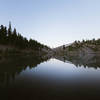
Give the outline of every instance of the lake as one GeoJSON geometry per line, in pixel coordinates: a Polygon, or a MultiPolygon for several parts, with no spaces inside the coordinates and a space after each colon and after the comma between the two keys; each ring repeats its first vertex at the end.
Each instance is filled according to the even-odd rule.
{"type": "Polygon", "coordinates": [[[91,62],[87,64],[86,62],[82,63],[82,59],[81,61],[73,59],[71,59],[69,60],[63,57],[59,58],[60,57],[56,57],[56,59],[54,58],[49,59],[45,61],[41,61],[34,58],[34,59],[28,61],[26,59],[22,61],[23,60],[17,59],[12,62],[8,62],[0,64],[1,69],[0,70],[0,99],[3,100],[28,100],[71,100],[69,99],[75,100],[79,99],[80,100],[84,99],[87,100],[92,99],[90,100],[95,99],[95,100],[100,98],[100,67],[97,60],[98,60],[98,57],[95,58],[87,61],[87,62],[91,62]]]}

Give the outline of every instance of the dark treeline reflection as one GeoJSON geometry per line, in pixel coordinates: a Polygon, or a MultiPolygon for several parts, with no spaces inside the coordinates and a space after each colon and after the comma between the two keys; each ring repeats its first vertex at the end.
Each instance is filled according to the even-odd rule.
{"type": "MultiPolygon", "coordinates": [[[[0,99],[3,100],[68,100],[98,100],[96,99],[100,97],[100,73],[95,70],[96,71],[95,73],[94,70],[87,75],[87,71],[84,71],[84,67],[80,70],[76,69],[76,73],[75,71],[68,70],[65,68],[64,67],[70,68],[69,63],[67,67],[65,64],[66,63],[62,63],[60,61],[71,63],[75,65],[76,66],[80,66],[89,67],[95,68],[95,69],[100,67],[100,56],[99,56],[95,54],[87,54],[89,55],[77,56],[73,55],[59,56],[53,56],[53,57],[46,55],[41,57],[39,56],[32,56],[26,55],[28,56],[23,56],[17,57],[19,56],[13,57],[9,57],[5,59],[7,60],[1,60],[0,63],[0,99]],[[59,59],[57,60],[53,60],[55,59],[50,60],[48,60],[52,58],[59,59]],[[39,64],[46,61],[48,61],[47,63],[39,64]],[[34,71],[34,69],[35,68],[39,71],[34,71]],[[85,73],[80,74],[83,70],[84,72],[85,73]],[[57,65],[61,63],[61,66],[59,66],[57,65]],[[41,64],[38,66],[36,65],[41,64]],[[58,69],[61,68],[63,69],[58,69]],[[92,73],[93,71],[93,74],[90,73],[92,73]]],[[[74,69],[72,68],[71,68],[72,70],[74,69]]]]}
{"type": "MultiPolygon", "coordinates": [[[[9,84],[10,79],[13,79],[14,80],[16,75],[20,74],[24,69],[25,71],[28,66],[30,69],[33,68],[38,67],[36,66],[42,62],[46,61],[52,57],[47,58],[49,57],[47,56],[43,57],[35,56],[23,56],[25,57],[21,56],[20,57],[16,56],[18,57],[12,57],[8,58],[7,57],[5,61],[0,62],[0,86],[1,84],[5,85],[9,84]]],[[[57,56],[53,57],[61,61],[74,64],[77,68],[78,67],[84,66],[84,68],[88,67],[89,68],[93,68],[95,69],[100,68],[100,56],[96,54],[87,54],[89,55],[79,56],[71,55],[59,56],[55,55],[57,56]]]]}
{"type": "MultiPolygon", "coordinates": [[[[8,84],[9,84],[9,82],[11,79],[14,80],[16,75],[18,75],[24,70],[29,67],[30,69],[33,68],[38,67],[36,66],[42,62],[46,61],[52,57],[44,56],[46,57],[32,56],[23,56],[25,57],[21,56],[20,57],[16,56],[18,57],[12,57],[8,58],[7,57],[5,61],[0,62],[0,86],[1,88],[3,84],[4,86],[8,84]]],[[[90,54],[86,55],[80,56],[71,55],[57,56],[57,55],[53,57],[61,61],[74,64],[77,68],[78,67],[84,66],[84,68],[88,67],[89,68],[93,68],[95,69],[100,68],[100,56],[96,54],[90,54]]]]}
{"type": "Polygon", "coordinates": [[[11,79],[14,80],[16,75],[20,74],[24,69],[25,71],[28,66],[30,69],[33,68],[38,67],[36,66],[42,62],[46,61],[50,58],[46,57],[42,57],[42,58],[38,56],[39,57],[35,56],[24,56],[20,57],[16,56],[18,57],[12,57],[8,58],[7,57],[5,61],[0,62],[0,87],[4,87],[1,85],[5,85],[4,86],[9,84],[9,83],[11,79]]]}
{"type": "Polygon", "coordinates": [[[55,58],[61,61],[74,64],[76,67],[81,67],[82,65],[85,69],[86,67],[91,68],[96,68],[94,69],[100,68],[100,55],[96,54],[88,54],[84,55],[80,56],[82,55],[79,56],[75,55],[71,55],[57,56],[56,54],[55,58]]]}

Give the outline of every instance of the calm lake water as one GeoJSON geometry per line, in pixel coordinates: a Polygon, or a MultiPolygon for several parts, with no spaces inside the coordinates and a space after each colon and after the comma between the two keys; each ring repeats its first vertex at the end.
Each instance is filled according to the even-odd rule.
{"type": "Polygon", "coordinates": [[[87,100],[92,99],[96,100],[100,98],[100,70],[99,65],[97,64],[98,66],[91,66],[94,65],[92,60],[92,65],[89,62],[89,66],[85,66],[79,63],[78,65],[76,61],[73,63],[70,61],[65,60],[63,61],[52,58],[46,61],[40,62],[33,61],[33,64],[29,65],[28,66],[29,61],[26,65],[26,61],[24,61],[21,63],[17,60],[14,62],[10,64],[9,63],[3,64],[0,65],[1,69],[0,70],[0,98],[2,98],[1,100],[25,100],[25,99],[30,100],[68,100],[72,99],[75,100],[79,99],[80,100],[84,99],[87,100]]]}

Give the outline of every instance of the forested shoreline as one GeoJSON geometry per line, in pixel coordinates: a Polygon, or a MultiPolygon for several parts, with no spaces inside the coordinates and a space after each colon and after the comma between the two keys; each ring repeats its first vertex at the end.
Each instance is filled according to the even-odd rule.
{"type": "Polygon", "coordinates": [[[28,40],[27,38],[22,36],[21,34],[16,31],[16,28],[12,29],[11,22],[9,22],[9,27],[7,28],[6,26],[2,25],[0,27],[0,56],[4,56],[17,54],[26,54],[41,55],[46,53],[48,52],[46,51],[51,49],[47,46],[38,42],[38,41],[31,39],[28,40]]]}

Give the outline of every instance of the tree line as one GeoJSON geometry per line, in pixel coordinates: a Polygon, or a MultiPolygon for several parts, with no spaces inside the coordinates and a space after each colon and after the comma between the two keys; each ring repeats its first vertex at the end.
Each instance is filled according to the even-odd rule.
{"type": "Polygon", "coordinates": [[[100,45],[100,39],[97,39],[97,41],[94,37],[92,40],[84,40],[84,39],[81,41],[76,41],[73,43],[82,45],[87,44],[96,45],[100,45]]]}
{"type": "Polygon", "coordinates": [[[21,34],[16,31],[16,29],[15,27],[12,31],[11,22],[9,22],[9,27],[7,28],[6,26],[2,25],[0,27],[0,44],[3,45],[8,45],[14,47],[16,47],[20,49],[30,49],[39,50],[44,47],[47,48],[49,48],[47,46],[40,43],[35,40],[31,39],[29,40],[21,35],[21,34]]]}

